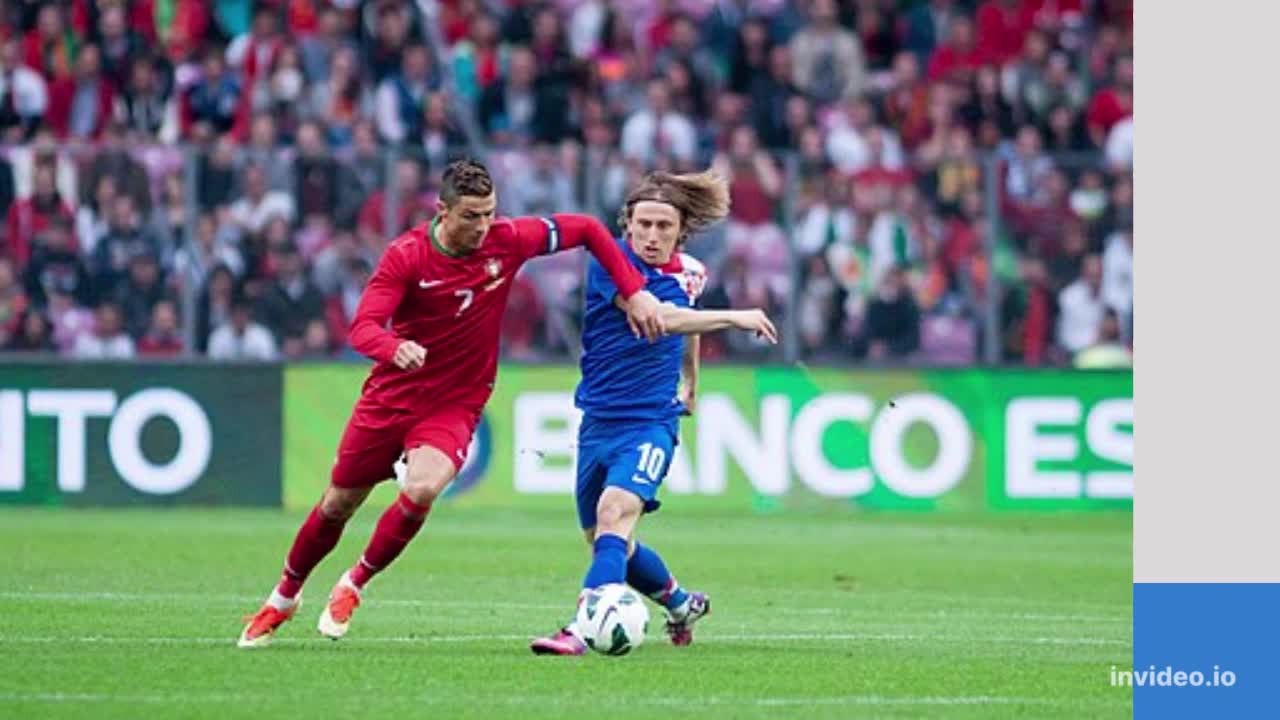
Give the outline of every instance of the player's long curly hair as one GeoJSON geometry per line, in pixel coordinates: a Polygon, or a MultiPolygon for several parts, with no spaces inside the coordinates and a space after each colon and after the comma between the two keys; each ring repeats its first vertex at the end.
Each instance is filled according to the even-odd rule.
{"type": "Polygon", "coordinates": [[[618,223],[624,230],[629,223],[634,206],[641,201],[655,201],[671,205],[679,212],[681,220],[679,245],[683,245],[689,236],[704,230],[727,217],[730,206],[729,184],[724,177],[714,171],[705,171],[700,173],[678,174],[663,172],[652,172],[645,176],[629,193],[619,213],[618,223]]]}

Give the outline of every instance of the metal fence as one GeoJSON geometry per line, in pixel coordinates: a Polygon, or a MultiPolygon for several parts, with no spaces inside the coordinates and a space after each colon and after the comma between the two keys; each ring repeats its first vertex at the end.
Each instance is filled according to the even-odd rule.
{"type": "MultiPolygon", "coordinates": [[[[1060,298],[1104,261],[1106,307],[1116,310],[1120,344],[1132,342],[1132,293],[1115,279],[1126,242],[1131,279],[1132,187],[1128,174],[1101,167],[1096,156],[1019,156],[1016,149],[942,157],[924,174],[877,170],[848,177],[830,170],[803,149],[767,160],[781,180],[772,182],[752,158],[730,157],[725,169],[733,175],[734,211],[728,222],[690,241],[687,251],[707,263],[711,280],[702,301],[705,307],[765,306],[779,324],[783,342],[772,348],[740,333],[719,333],[707,342],[708,359],[754,363],[963,365],[1069,364],[1083,348],[1087,327],[1063,334],[1060,298]]],[[[30,304],[51,315],[52,332],[74,332],[66,306],[111,300],[122,306],[124,327],[138,339],[152,329],[157,299],[171,297],[178,312],[182,356],[195,357],[207,352],[209,335],[231,317],[232,287],[243,286],[285,359],[308,359],[313,345],[337,348],[361,283],[391,237],[431,216],[439,169],[464,149],[447,145],[401,148],[380,147],[370,126],[356,125],[336,153],[316,127],[297,128],[292,146],[127,146],[109,141],[96,146],[10,147],[0,153],[0,202],[7,206],[4,249],[30,304]],[[264,287],[297,256],[320,301],[304,313],[308,322],[262,317],[264,287]],[[157,288],[133,259],[142,254],[157,260],[157,288]]],[[[566,145],[519,150],[490,149],[484,158],[496,177],[500,212],[513,215],[573,211],[595,214],[617,231],[615,218],[625,192],[640,170],[612,150],[566,145]]],[[[522,275],[502,339],[507,359],[568,360],[578,351],[583,254],[536,260],[522,275]]],[[[0,328],[12,339],[17,315],[0,305],[0,328]]],[[[61,341],[53,345],[66,354],[75,351],[61,341]]]]}

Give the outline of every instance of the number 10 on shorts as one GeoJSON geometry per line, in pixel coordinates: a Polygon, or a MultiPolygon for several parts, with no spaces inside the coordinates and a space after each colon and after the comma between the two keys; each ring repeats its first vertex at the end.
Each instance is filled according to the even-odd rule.
{"type": "Polygon", "coordinates": [[[637,448],[640,452],[640,459],[637,465],[637,471],[647,474],[652,483],[659,481],[666,457],[664,449],[660,447],[656,447],[650,442],[641,443],[637,448]]]}

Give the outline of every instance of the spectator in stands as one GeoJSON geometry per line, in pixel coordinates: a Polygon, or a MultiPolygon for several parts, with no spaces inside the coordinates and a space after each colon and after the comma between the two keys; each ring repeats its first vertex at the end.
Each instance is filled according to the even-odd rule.
{"type": "Polygon", "coordinates": [[[539,145],[532,149],[527,166],[516,174],[510,186],[503,194],[503,199],[508,203],[509,214],[513,216],[530,215],[549,215],[555,212],[572,212],[576,205],[571,181],[564,168],[560,167],[554,147],[539,145]]]}
{"type": "Polygon", "coordinates": [[[384,165],[373,124],[362,120],[353,127],[353,142],[352,155],[342,160],[339,169],[337,203],[334,213],[334,223],[337,228],[355,229],[358,217],[367,200],[376,192],[381,190],[384,180],[384,165]]]}
{"type": "Polygon", "coordinates": [[[1004,360],[1015,362],[1019,361],[1029,366],[1039,366],[1047,361],[1055,307],[1054,296],[1050,289],[1048,275],[1042,260],[1029,256],[1021,259],[1019,265],[1019,282],[1010,286],[1001,302],[1001,325],[1004,338],[1004,360]]]}
{"type": "Polygon", "coordinates": [[[111,300],[120,308],[124,330],[133,338],[140,338],[147,330],[152,318],[154,307],[166,297],[165,280],[156,258],[145,253],[132,256],[129,261],[127,278],[115,287],[111,300]]]}
{"type": "Polygon", "coordinates": [[[622,126],[621,135],[621,150],[624,157],[638,162],[647,167],[651,167],[660,160],[670,157],[683,166],[694,163],[697,137],[695,128],[689,118],[675,111],[670,107],[668,86],[665,80],[655,79],[648,83],[647,100],[645,106],[630,115],[622,126]]]}
{"type": "Polygon", "coordinates": [[[304,103],[303,116],[325,124],[329,142],[336,147],[345,147],[352,143],[355,129],[362,119],[373,115],[374,95],[362,77],[358,63],[357,50],[348,46],[343,46],[334,51],[324,79],[314,84],[304,103]]]}
{"type": "Polygon", "coordinates": [[[460,149],[467,144],[467,140],[461,129],[454,120],[450,107],[450,98],[443,92],[435,92],[428,96],[424,108],[422,133],[419,140],[427,167],[442,167],[458,157],[460,149]]]}
{"type": "Polygon", "coordinates": [[[1126,172],[1132,170],[1133,164],[1134,136],[1134,121],[1131,115],[1116,122],[1108,133],[1104,148],[1107,166],[1114,171],[1126,172]]]}
{"type": "MultiPolygon", "coordinates": [[[[230,320],[232,296],[243,291],[256,302],[275,285],[282,248],[296,246],[324,301],[330,345],[339,344],[364,276],[353,267],[373,267],[390,237],[433,214],[427,173],[478,139],[503,187],[505,212],[577,208],[612,220],[626,190],[645,170],[717,167],[733,178],[735,216],[689,248],[710,267],[709,301],[791,309],[805,352],[835,352],[819,340],[870,342],[869,310],[889,270],[900,270],[918,315],[919,349],[901,357],[952,363],[974,355],[972,312],[1000,287],[1002,353],[1011,363],[1066,363],[1072,355],[1057,342],[1056,300],[1085,273],[1085,254],[1102,253],[1102,302],[1117,310],[1121,338],[1132,337],[1132,21],[1125,3],[918,0],[669,2],[447,3],[439,17],[425,17],[422,3],[203,3],[190,0],[93,6],[76,3],[28,3],[22,34],[0,44],[0,205],[7,223],[0,241],[33,304],[46,303],[54,341],[68,348],[91,320],[83,306],[128,290],[85,278],[83,258],[96,270],[105,256],[114,283],[152,235],[166,292],[205,287],[213,294],[196,305],[196,350],[230,320]],[[123,195],[146,227],[120,229],[115,217],[123,195]],[[179,138],[197,150],[197,179],[188,189],[179,138]],[[985,157],[997,159],[997,197],[986,197],[985,157]],[[436,86],[446,71],[454,82],[447,95],[436,86]],[[89,146],[58,145],[60,132],[89,146]],[[195,194],[198,216],[187,214],[188,191],[195,194]],[[427,40],[438,22],[445,44],[427,40]],[[781,187],[793,202],[783,219],[781,187]]],[[[572,347],[582,263],[531,265],[525,317],[505,340],[506,353],[543,357],[572,347]]],[[[767,351],[746,337],[709,335],[706,353],[751,358],[767,351]]],[[[283,346],[289,357],[315,357],[321,334],[304,326],[283,346]]]]}
{"type": "Polygon", "coordinates": [[[1102,291],[1102,259],[1096,255],[1088,255],[1084,259],[1080,276],[1060,292],[1058,301],[1059,313],[1057,329],[1057,341],[1060,347],[1073,355],[1098,341],[1106,304],[1102,291]]]}
{"type": "Polygon", "coordinates": [[[535,137],[549,134],[538,126],[552,110],[549,99],[535,86],[536,72],[536,58],[527,48],[516,47],[510,52],[506,73],[488,86],[481,95],[478,108],[478,120],[482,129],[488,133],[494,143],[502,146],[526,144],[535,137]]]}
{"type": "Polygon", "coordinates": [[[348,332],[354,317],[362,293],[372,273],[372,265],[367,259],[353,254],[346,259],[341,268],[342,273],[336,282],[336,287],[327,294],[325,313],[329,329],[329,335],[336,345],[343,345],[347,343],[348,332]]]}
{"type": "MultiPolygon", "coordinates": [[[[33,194],[28,198],[18,200],[11,205],[8,215],[5,253],[12,257],[21,265],[25,265],[31,257],[35,239],[57,219],[70,225],[74,222],[70,208],[63,200],[55,184],[55,168],[52,159],[38,157],[33,172],[34,180],[33,194]]],[[[72,240],[72,247],[79,245],[72,240]]]]}
{"type": "Polygon", "coordinates": [[[23,64],[21,44],[17,38],[11,38],[0,41],[0,134],[9,142],[22,141],[45,114],[49,101],[47,82],[39,72],[23,64]]]}
{"type": "Polygon", "coordinates": [[[248,300],[242,297],[237,297],[231,307],[228,320],[219,326],[210,336],[208,342],[208,353],[210,358],[215,360],[248,361],[270,361],[277,358],[276,342],[268,329],[252,320],[252,310],[248,300]]]}
{"type": "Polygon", "coordinates": [[[1040,185],[1041,179],[1053,170],[1053,161],[1042,150],[1042,142],[1039,131],[1033,125],[1025,125],[1019,130],[1013,154],[1009,160],[1005,172],[1005,192],[1016,202],[1028,203],[1032,201],[1036,190],[1040,185]]]}
{"type": "Polygon", "coordinates": [[[220,230],[216,218],[211,214],[204,214],[197,221],[194,242],[190,244],[184,243],[175,251],[171,279],[176,289],[189,286],[200,287],[212,271],[219,266],[226,268],[235,276],[241,276],[245,271],[244,260],[234,241],[234,235],[230,232],[220,230]]]}
{"type": "Polygon", "coordinates": [[[782,175],[774,160],[759,145],[754,131],[749,125],[740,125],[732,131],[728,150],[717,155],[712,164],[713,169],[729,181],[731,204],[726,234],[726,248],[729,253],[748,257],[750,273],[766,279],[777,292],[786,292],[788,267],[787,240],[775,221],[782,190],[782,175]]]}
{"type": "Polygon", "coordinates": [[[84,182],[80,195],[85,198],[102,178],[108,176],[113,177],[117,194],[127,194],[133,201],[134,206],[142,216],[150,215],[152,207],[152,182],[145,169],[132,155],[130,145],[125,138],[125,127],[112,121],[106,127],[83,176],[84,182]]]}
{"type": "Polygon", "coordinates": [[[905,17],[904,46],[916,55],[919,65],[925,67],[934,51],[946,33],[952,18],[958,14],[954,0],[928,0],[928,2],[915,4],[905,17]]]}
{"type": "Polygon", "coordinates": [[[295,343],[287,343],[285,347],[285,356],[292,360],[326,360],[331,358],[333,354],[328,326],[321,319],[314,319],[306,325],[304,336],[295,343]]]}
{"type": "Polygon", "coordinates": [[[392,3],[381,3],[376,6],[371,42],[365,46],[366,55],[365,62],[375,83],[380,83],[394,74],[403,67],[402,63],[409,53],[409,49],[415,34],[412,25],[412,12],[410,3],[392,3]]]}
{"type": "Polygon", "coordinates": [[[839,288],[831,274],[824,255],[819,254],[808,256],[805,267],[804,281],[797,303],[796,314],[802,353],[807,356],[822,352],[831,345],[834,338],[838,337],[839,325],[836,302],[839,288]]]}
{"type": "Polygon", "coordinates": [[[57,347],[52,336],[50,322],[41,311],[34,307],[26,310],[20,317],[20,325],[16,331],[0,349],[15,352],[40,353],[48,353],[57,352],[57,347]]]}
{"type": "Polygon", "coordinates": [[[1120,315],[1121,328],[1127,327],[1131,320],[1134,299],[1133,276],[1134,265],[1133,254],[1134,235],[1131,229],[1119,229],[1108,238],[1102,258],[1103,274],[1103,297],[1108,306],[1115,309],[1120,315]]]}
{"type": "Polygon", "coordinates": [[[311,280],[297,248],[288,244],[272,250],[276,272],[274,280],[264,291],[257,308],[257,317],[273,334],[280,346],[285,346],[292,341],[299,341],[303,338],[307,324],[314,320],[324,320],[325,304],[322,296],[311,280]]]}
{"type": "Polygon", "coordinates": [[[1103,314],[1098,339],[1075,354],[1073,361],[1074,367],[1082,369],[1125,368],[1133,367],[1132,350],[1121,341],[1121,325],[1118,314],[1110,308],[1106,308],[1103,314]]]}
{"type": "Polygon", "coordinates": [[[306,121],[298,126],[296,140],[297,154],[294,164],[294,183],[295,205],[304,219],[320,216],[327,217],[338,204],[338,166],[333,158],[320,125],[312,121],[306,121]]]}
{"type": "Polygon", "coordinates": [[[1118,122],[1133,115],[1133,59],[1128,56],[1117,57],[1112,70],[1112,81],[1110,85],[1096,92],[1089,103],[1087,113],[1088,130],[1095,146],[1100,147],[1105,146],[1108,134],[1118,122]]]}
{"type": "MultiPolygon", "coordinates": [[[[129,130],[144,137],[159,137],[166,125],[172,125],[176,120],[176,108],[171,101],[171,87],[157,67],[160,60],[143,55],[133,60],[121,85],[122,90],[117,97],[113,110],[113,119],[129,130]]],[[[176,138],[176,126],[166,134],[176,138]]]]}
{"type": "Polygon", "coordinates": [[[295,220],[297,212],[293,197],[291,193],[268,189],[265,167],[257,165],[250,165],[245,169],[243,177],[244,195],[230,206],[230,219],[246,232],[254,235],[261,234],[273,219],[280,218],[291,223],[295,220]]]}
{"type": "Polygon", "coordinates": [[[394,74],[382,81],[377,90],[376,105],[377,126],[383,140],[393,145],[421,135],[426,100],[429,94],[439,88],[440,83],[427,48],[421,45],[412,45],[405,49],[400,72],[394,74]]]}
{"type": "Polygon", "coordinates": [[[24,63],[38,72],[49,82],[71,74],[75,55],[76,38],[74,32],[68,28],[64,16],[64,9],[58,4],[42,4],[37,12],[35,27],[28,31],[24,39],[24,63]]]}
{"type": "Polygon", "coordinates": [[[809,24],[791,39],[794,84],[819,104],[826,104],[860,96],[867,87],[867,75],[861,42],[857,35],[841,27],[837,21],[837,7],[834,0],[814,0],[809,8],[809,24]]]}
{"type": "Polygon", "coordinates": [[[154,305],[147,329],[137,342],[137,351],[140,356],[157,357],[173,357],[181,354],[185,348],[179,325],[177,306],[172,300],[164,299],[154,305]]]}
{"type": "Polygon", "coordinates": [[[926,76],[930,82],[946,82],[968,84],[978,69],[988,58],[984,57],[974,38],[973,22],[966,15],[955,15],[950,19],[946,37],[942,45],[934,51],[927,66],[926,76]]]}
{"type": "Polygon", "coordinates": [[[537,340],[543,330],[543,319],[547,316],[537,287],[528,276],[528,272],[522,271],[513,278],[511,293],[502,318],[501,333],[502,350],[509,357],[520,360],[535,360],[539,355],[537,340]]]}
{"type": "Polygon", "coordinates": [[[135,64],[135,59],[145,54],[145,41],[133,30],[128,27],[125,6],[116,4],[110,4],[100,8],[98,19],[98,36],[100,44],[103,70],[106,77],[116,88],[122,88],[128,83],[135,64]]]}
{"type": "Polygon", "coordinates": [[[25,293],[13,260],[0,255],[0,347],[7,346],[20,330],[24,315],[29,304],[27,294],[25,293]]]}
{"type": "Polygon", "coordinates": [[[89,44],[77,50],[74,73],[55,78],[50,85],[50,101],[47,121],[59,137],[74,141],[97,138],[111,118],[115,100],[116,89],[110,80],[102,72],[101,55],[97,45],[89,44]]]}
{"type": "Polygon", "coordinates": [[[242,84],[234,75],[228,73],[221,50],[215,47],[205,50],[201,78],[190,86],[183,98],[182,116],[184,129],[195,139],[204,140],[216,135],[221,135],[231,130],[236,121],[242,84]]]}
{"type": "Polygon", "coordinates": [[[128,194],[122,194],[115,197],[112,217],[107,232],[96,244],[91,264],[94,287],[101,298],[115,291],[116,287],[125,277],[132,258],[144,254],[158,263],[161,253],[158,239],[150,229],[142,224],[133,200],[128,194]]]}
{"type": "Polygon", "coordinates": [[[103,301],[96,307],[95,320],[93,331],[77,335],[71,353],[74,357],[81,360],[108,359],[120,360],[131,359],[135,356],[135,342],[123,329],[120,308],[111,301],[103,301]]]}
{"type": "Polygon", "coordinates": [[[346,56],[345,61],[354,69],[358,63],[357,58],[352,54],[358,50],[344,19],[343,12],[331,4],[325,4],[319,11],[318,26],[317,30],[300,39],[299,44],[307,80],[316,88],[327,86],[340,54],[346,56]]]}
{"type": "Polygon", "coordinates": [[[431,205],[422,188],[422,171],[417,161],[410,158],[401,158],[396,165],[395,174],[396,201],[394,227],[386,227],[388,195],[386,190],[378,189],[370,195],[361,208],[357,222],[357,238],[363,248],[374,250],[380,255],[383,247],[409,226],[411,218],[423,211],[431,212],[431,205]]]}
{"type": "Polygon", "coordinates": [[[92,280],[83,255],[75,249],[69,225],[60,219],[54,221],[40,233],[31,259],[25,270],[25,285],[28,295],[35,304],[43,306],[49,302],[49,288],[57,287],[73,298],[74,302],[80,305],[90,305],[95,295],[92,280]]]}
{"type": "Polygon", "coordinates": [[[239,294],[239,290],[234,274],[225,266],[220,265],[214,267],[208,274],[197,307],[195,338],[197,351],[204,352],[208,350],[208,342],[214,330],[221,327],[230,321],[232,308],[239,294]]]}
{"type": "Polygon", "coordinates": [[[283,144],[285,138],[273,112],[262,112],[253,116],[251,121],[248,142],[243,149],[241,160],[251,165],[256,165],[264,171],[268,191],[290,193],[294,190],[292,167],[292,154],[283,144]]]}
{"type": "Polygon", "coordinates": [[[866,331],[865,340],[867,357],[874,361],[881,361],[891,358],[906,358],[918,349],[920,341],[920,313],[914,297],[908,286],[904,267],[895,267],[884,274],[876,294],[867,307],[866,331]]]}

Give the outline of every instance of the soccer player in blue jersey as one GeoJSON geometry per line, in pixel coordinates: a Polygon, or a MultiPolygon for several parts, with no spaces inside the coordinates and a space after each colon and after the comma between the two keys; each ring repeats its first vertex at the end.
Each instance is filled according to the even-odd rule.
{"type": "MultiPolygon", "coordinates": [[[[776,344],[776,329],[762,310],[703,311],[692,308],[707,279],[703,264],[679,250],[689,236],[724,218],[729,208],[728,184],[715,173],[676,175],[658,172],[646,176],[628,196],[620,218],[625,237],[619,242],[635,267],[646,277],[646,289],[660,301],[660,314],[669,335],[653,343],[635,337],[627,325],[627,302],[598,262],[592,261],[588,269],[580,381],[574,402],[584,413],[579,432],[576,498],[580,524],[594,557],[582,583],[582,591],[612,583],[626,583],[664,607],[667,615],[666,631],[675,646],[692,643],[692,625],[711,611],[707,595],[682,589],[658,553],[634,538],[640,516],[658,510],[657,491],[669,468],[678,438],[678,417],[692,412],[697,382],[697,333],[733,328],[750,331],[776,344]]],[[[582,655],[586,646],[573,623],[551,636],[537,639],[530,645],[535,654],[582,655]]]]}

